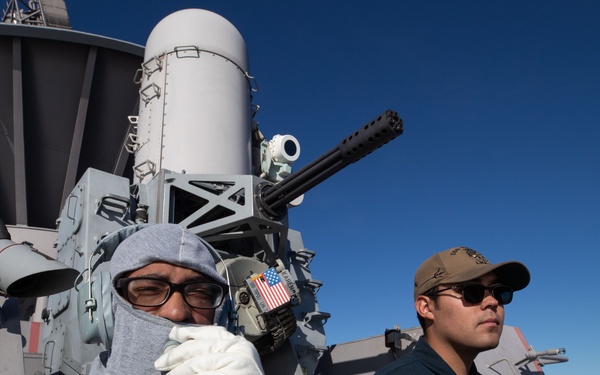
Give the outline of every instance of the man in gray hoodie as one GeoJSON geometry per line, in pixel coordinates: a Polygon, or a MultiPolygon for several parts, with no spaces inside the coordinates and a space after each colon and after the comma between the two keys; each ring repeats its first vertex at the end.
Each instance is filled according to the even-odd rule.
{"type": "Polygon", "coordinates": [[[214,250],[209,244],[191,232],[175,224],[155,224],[140,230],[123,240],[115,250],[110,263],[112,310],[114,317],[114,331],[110,350],[100,354],[92,364],[90,374],[163,374],[170,370],[169,375],[189,375],[214,371],[219,373],[237,375],[263,374],[259,356],[253,345],[242,337],[231,334],[223,327],[215,325],[219,318],[219,308],[227,292],[227,282],[216,270],[212,254],[214,250]]]}

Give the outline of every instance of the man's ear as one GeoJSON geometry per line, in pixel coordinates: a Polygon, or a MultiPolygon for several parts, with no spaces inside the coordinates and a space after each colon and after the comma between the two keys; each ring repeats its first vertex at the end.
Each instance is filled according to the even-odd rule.
{"type": "Polygon", "coordinates": [[[434,320],[434,313],[433,315],[434,305],[435,301],[434,301],[429,297],[423,295],[419,295],[415,301],[415,310],[417,311],[418,315],[425,319],[434,320]]]}

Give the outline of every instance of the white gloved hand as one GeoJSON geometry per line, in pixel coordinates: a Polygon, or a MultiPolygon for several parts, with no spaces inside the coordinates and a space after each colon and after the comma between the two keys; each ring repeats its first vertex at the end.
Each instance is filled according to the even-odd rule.
{"type": "Polygon", "coordinates": [[[169,335],[170,339],[182,343],[165,353],[155,361],[155,368],[160,371],[169,371],[168,375],[194,375],[198,374],[241,375],[264,375],[259,356],[254,345],[241,336],[234,335],[221,326],[200,326],[186,327],[174,326],[169,335]]]}

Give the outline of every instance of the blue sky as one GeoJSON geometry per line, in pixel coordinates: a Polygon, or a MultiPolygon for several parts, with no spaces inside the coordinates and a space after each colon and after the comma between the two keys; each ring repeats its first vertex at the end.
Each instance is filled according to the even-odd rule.
{"type": "Polygon", "coordinates": [[[307,193],[303,204],[290,212],[291,227],[302,232],[305,246],[318,253],[311,265],[313,277],[324,282],[318,296],[321,309],[333,315],[325,327],[329,345],[377,335],[396,325],[406,328],[418,325],[412,305],[412,280],[416,267],[434,252],[462,244],[477,249],[493,262],[515,259],[524,262],[531,270],[532,282],[507,308],[506,324],[518,326],[535,350],[565,347],[570,362],[544,367],[547,375],[596,373],[594,359],[600,328],[595,278],[600,260],[600,3],[593,1],[312,1],[113,1],[94,2],[66,0],[73,29],[143,44],[155,24],[170,12],[194,6],[215,11],[231,21],[245,37],[250,56],[250,73],[257,78],[260,90],[253,100],[262,107],[257,117],[264,135],[291,134],[297,137],[303,149],[296,170],[332,147],[348,134],[389,107],[405,120],[405,134],[307,193]]]}

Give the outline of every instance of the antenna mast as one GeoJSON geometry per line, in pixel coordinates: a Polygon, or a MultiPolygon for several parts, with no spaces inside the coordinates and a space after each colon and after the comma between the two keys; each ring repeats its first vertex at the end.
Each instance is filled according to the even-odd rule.
{"type": "Polygon", "coordinates": [[[29,25],[50,27],[66,29],[71,29],[69,18],[67,12],[66,5],[64,0],[31,0],[27,2],[20,0],[8,0],[4,9],[2,19],[2,23],[22,24],[29,25]]]}

